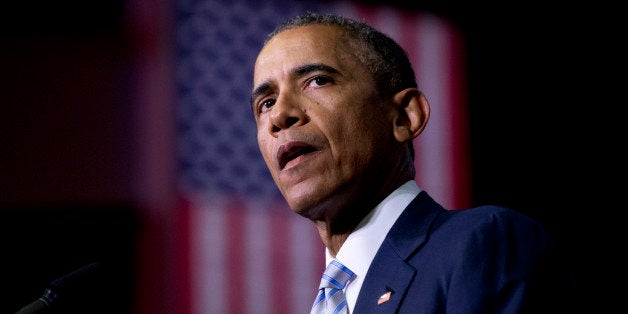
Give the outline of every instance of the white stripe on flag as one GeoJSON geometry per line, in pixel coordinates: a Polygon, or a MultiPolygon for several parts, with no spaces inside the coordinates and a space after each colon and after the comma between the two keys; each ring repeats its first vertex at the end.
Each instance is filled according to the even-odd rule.
{"type": "MultiPolygon", "coordinates": [[[[320,277],[324,270],[324,247],[314,226],[310,221],[304,218],[290,212],[297,219],[288,219],[290,239],[289,243],[291,263],[290,261],[291,271],[288,283],[292,290],[293,296],[292,301],[292,311],[289,313],[308,313],[317,294],[320,277]]],[[[286,207],[285,209],[288,213],[290,209],[286,207]]]]}
{"type": "Polygon", "coordinates": [[[454,183],[453,166],[452,145],[454,141],[452,130],[452,98],[450,97],[452,78],[447,76],[452,73],[449,68],[451,53],[448,46],[450,37],[447,30],[441,20],[429,15],[422,15],[421,26],[414,42],[417,53],[414,57],[419,66],[415,67],[417,77],[421,80],[418,87],[424,92],[430,104],[431,114],[425,131],[416,141],[415,145],[417,157],[420,162],[416,163],[418,178],[422,188],[430,191],[430,195],[446,207],[452,207],[450,188],[454,183]]]}
{"type": "Polygon", "coordinates": [[[212,197],[190,201],[191,255],[192,293],[191,300],[193,313],[233,313],[242,310],[246,313],[299,313],[308,311],[315,296],[319,279],[324,263],[324,248],[311,222],[293,213],[282,200],[246,199],[235,203],[228,197],[212,197]],[[240,231],[241,243],[237,244],[231,239],[240,231]],[[279,311],[276,301],[286,302],[282,306],[283,310],[279,311]],[[233,226],[233,219],[238,219],[241,227],[233,226]],[[240,303],[234,303],[234,299],[239,299],[240,303]],[[234,296],[234,291],[240,292],[234,296]]]}
{"type": "Polygon", "coordinates": [[[235,249],[243,249],[245,262],[244,274],[247,284],[241,288],[243,292],[242,302],[246,302],[246,313],[261,313],[259,314],[271,313],[272,309],[272,297],[273,289],[272,280],[277,277],[282,278],[276,273],[281,270],[272,269],[271,259],[273,250],[272,246],[277,244],[272,244],[271,228],[275,228],[271,223],[271,218],[268,212],[270,205],[260,204],[258,200],[250,199],[246,199],[246,205],[244,218],[246,218],[245,232],[245,242],[241,244],[241,248],[232,248],[235,249]]]}
{"type": "Polygon", "coordinates": [[[224,239],[226,234],[225,217],[227,213],[218,200],[206,201],[195,199],[190,199],[190,250],[190,270],[192,287],[191,296],[191,308],[193,313],[228,313],[225,300],[227,300],[225,285],[227,281],[227,274],[225,264],[226,243],[224,239]]]}

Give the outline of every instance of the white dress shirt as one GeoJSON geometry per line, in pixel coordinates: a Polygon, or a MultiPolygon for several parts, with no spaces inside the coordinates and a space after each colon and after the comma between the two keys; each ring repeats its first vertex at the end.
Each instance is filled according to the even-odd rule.
{"type": "MultiPolygon", "coordinates": [[[[345,291],[349,313],[353,311],[360,290],[367,272],[374,257],[390,229],[406,207],[421,191],[415,182],[412,180],[407,182],[394,191],[372,210],[358,225],[356,229],[348,237],[336,255],[336,259],[347,267],[357,275],[346,286],[345,291]]],[[[326,248],[326,266],[334,259],[326,248]]]]}

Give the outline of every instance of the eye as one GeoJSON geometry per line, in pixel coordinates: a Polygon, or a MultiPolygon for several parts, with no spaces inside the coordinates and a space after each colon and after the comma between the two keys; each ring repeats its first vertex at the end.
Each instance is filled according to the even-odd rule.
{"type": "Polygon", "coordinates": [[[276,100],[274,99],[267,99],[262,101],[259,107],[260,108],[260,112],[265,112],[269,110],[275,104],[276,100]]]}
{"type": "Polygon", "coordinates": [[[310,81],[308,85],[311,86],[317,87],[318,86],[323,86],[333,82],[334,81],[330,78],[326,76],[316,76],[310,81]]]}

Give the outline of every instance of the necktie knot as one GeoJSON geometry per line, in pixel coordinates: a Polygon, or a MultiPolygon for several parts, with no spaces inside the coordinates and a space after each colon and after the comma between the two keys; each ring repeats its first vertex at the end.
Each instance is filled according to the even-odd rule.
{"type": "Polygon", "coordinates": [[[321,282],[318,288],[333,288],[342,290],[348,282],[354,275],[352,271],[341,263],[336,260],[332,260],[332,261],[328,266],[322,276],[321,282]]]}
{"type": "Polygon", "coordinates": [[[343,290],[347,284],[355,275],[351,270],[336,260],[333,260],[327,267],[321,278],[318,295],[314,302],[311,313],[348,313],[346,298],[343,290]]]}

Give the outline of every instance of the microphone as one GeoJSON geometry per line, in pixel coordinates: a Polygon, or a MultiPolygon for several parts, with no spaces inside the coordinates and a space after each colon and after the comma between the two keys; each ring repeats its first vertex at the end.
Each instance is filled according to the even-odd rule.
{"type": "Polygon", "coordinates": [[[100,263],[91,263],[80,268],[70,273],[52,281],[44,291],[41,297],[20,309],[16,314],[39,314],[50,313],[51,309],[62,299],[75,291],[79,291],[84,288],[85,283],[91,280],[100,268],[100,263]]]}

